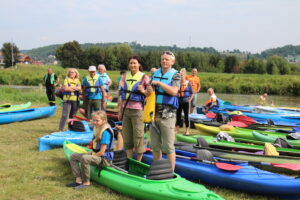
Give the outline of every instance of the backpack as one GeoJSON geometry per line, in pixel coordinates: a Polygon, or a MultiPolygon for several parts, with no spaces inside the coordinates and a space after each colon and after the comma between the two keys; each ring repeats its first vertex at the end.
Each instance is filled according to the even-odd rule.
{"type": "Polygon", "coordinates": [[[222,123],[226,123],[230,121],[229,119],[230,118],[221,113],[217,113],[216,117],[216,121],[222,123]]]}
{"type": "Polygon", "coordinates": [[[84,132],[86,131],[85,128],[84,124],[80,121],[70,121],[69,123],[68,121],[68,126],[69,130],[79,132],[84,132]]]}
{"type": "Polygon", "coordinates": [[[63,99],[64,91],[66,91],[62,88],[56,88],[55,91],[55,96],[59,98],[63,99]]]}
{"type": "Polygon", "coordinates": [[[278,137],[275,141],[273,145],[276,147],[283,148],[293,148],[287,141],[282,138],[278,137]]]}

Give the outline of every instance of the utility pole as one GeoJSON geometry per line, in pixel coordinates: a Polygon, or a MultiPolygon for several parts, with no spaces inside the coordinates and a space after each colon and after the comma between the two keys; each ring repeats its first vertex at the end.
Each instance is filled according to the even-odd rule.
{"type": "Polygon", "coordinates": [[[12,67],[15,65],[13,64],[14,62],[13,49],[13,42],[11,42],[11,57],[12,67]]]}

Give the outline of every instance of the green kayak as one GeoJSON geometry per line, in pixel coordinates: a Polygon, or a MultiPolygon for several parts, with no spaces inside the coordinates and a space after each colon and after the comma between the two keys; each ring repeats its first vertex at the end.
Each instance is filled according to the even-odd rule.
{"type": "MultiPolygon", "coordinates": [[[[264,149],[264,142],[262,142],[262,145],[248,144],[253,142],[250,141],[252,140],[241,139],[237,138],[236,141],[239,141],[237,142],[232,142],[223,140],[219,141],[215,141],[215,138],[211,136],[200,136],[208,143],[211,148],[223,149],[232,150],[232,149],[239,150],[251,151],[252,152],[259,151],[263,151],[264,149]],[[242,142],[247,142],[245,143],[242,142]]],[[[186,136],[182,134],[177,134],[176,137],[177,141],[195,144],[197,143],[197,137],[198,139],[199,135],[186,136]]],[[[276,148],[276,149],[280,154],[281,155],[300,156],[300,149],[280,148],[276,148]]]]}
{"type": "MultiPolygon", "coordinates": [[[[201,124],[195,124],[196,129],[200,131],[200,134],[205,133],[205,135],[210,135],[214,136],[218,134],[218,133],[222,131],[227,133],[231,136],[235,138],[243,138],[251,140],[258,140],[253,136],[252,132],[254,131],[251,129],[241,128],[237,127],[229,131],[226,131],[222,130],[218,127],[209,126],[201,124]]],[[[284,133],[268,131],[257,131],[257,132],[265,134],[276,137],[284,137],[288,134],[284,133]]]]}
{"type": "Polygon", "coordinates": [[[119,103],[115,102],[108,101],[106,107],[106,108],[111,109],[116,109],[118,105],[118,104],[119,103]]]}
{"type": "Polygon", "coordinates": [[[214,148],[193,146],[197,148],[189,147],[186,150],[186,146],[179,146],[175,148],[178,149],[187,151],[196,152],[196,149],[205,149],[211,152],[215,158],[216,157],[223,158],[233,160],[242,160],[252,162],[273,163],[290,163],[299,164],[300,162],[300,157],[290,156],[273,156],[257,154],[243,151],[234,151],[234,149],[230,150],[225,150],[214,148]]]}
{"type": "Polygon", "coordinates": [[[6,104],[0,105],[0,112],[6,112],[20,110],[25,109],[31,106],[31,102],[29,102],[25,104],[14,105],[6,104]]]}
{"type": "Polygon", "coordinates": [[[277,137],[264,134],[262,134],[256,131],[253,131],[253,135],[255,138],[255,139],[263,142],[267,142],[274,143],[277,138],[280,137],[284,139],[292,146],[296,147],[300,147],[300,140],[295,140],[287,139],[286,137],[287,135],[283,136],[285,137],[279,136],[277,137]]]}
{"type": "MultiPolygon", "coordinates": [[[[146,179],[145,177],[149,169],[149,165],[142,163],[132,159],[128,159],[129,165],[128,173],[119,170],[112,167],[106,167],[101,171],[101,175],[99,178],[98,175],[99,170],[96,166],[91,166],[91,179],[114,190],[124,194],[138,199],[161,200],[190,200],[194,199],[201,200],[218,200],[222,198],[210,191],[205,188],[204,186],[188,181],[176,174],[174,174],[174,178],[165,180],[154,180],[146,179]]],[[[64,141],[64,152],[67,158],[70,159],[71,154],[75,152],[80,153],[85,153],[90,150],[67,141],[64,141]]]]}
{"type": "MultiPolygon", "coordinates": [[[[118,102],[114,102],[108,101],[106,103],[106,107],[109,109],[116,109],[118,105],[118,102]]],[[[83,101],[80,101],[80,105],[82,108],[83,104],[83,101]]]]}

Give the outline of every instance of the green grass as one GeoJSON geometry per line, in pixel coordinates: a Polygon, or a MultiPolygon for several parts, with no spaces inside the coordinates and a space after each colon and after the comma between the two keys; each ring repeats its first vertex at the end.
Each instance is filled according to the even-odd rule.
{"type": "MultiPolygon", "coordinates": [[[[205,92],[209,88],[214,88],[217,93],[225,93],[248,94],[261,94],[266,92],[273,95],[279,95],[300,96],[300,75],[275,75],[241,74],[210,73],[201,73],[200,71],[199,75],[201,79],[201,92],[205,92]]],[[[60,79],[62,83],[66,75],[66,69],[59,66],[37,65],[29,65],[19,64],[17,69],[0,69],[0,84],[7,85],[41,85],[43,77],[46,73],[50,66],[60,79]]],[[[117,89],[117,79],[119,76],[119,71],[107,71],[113,82],[111,89],[117,89]]],[[[87,75],[87,70],[79,69],[80,79],[87,75]]]]}
{"type": "MultiPolygon", "coordinates": [[[[81,199],[86,200],[103,199],[107,200],[132,199],[109,189],[94,182],[93,186],[87,189],[78,191],[65,187],[65,184],[73,180],[69,163],[65,157],[62,149],[60,148],[42,152],[37,151],[38,138],[45,135],[58,130],[58,125],[62,109],[58,105],[58,110],[54,116],[50,118],[1,125],[0,132],[0,158],[1,162],[0,167],[0,200],[13,200],[17,199],[28,200],[35,200],[62,199],[66,200],[81,199]]],[[[250,199],[260,200],[275,199],[256,195],[248,194],[240,192],[212,186],[205,184],[204,185],[227,200],[252,200],[250,199]]],[[[42,97],[43,92],[35,92],[36,96],[40,97],[41,101],[33,103],[33,107],[46,106],[42,97]]],[[[9,102],[14,103],[20,103],[19,99],[15,101],[3,98],[1,98],[0,104],[9,102]]],[[[18,95],[22,97],[30,94],[21,91],[18,95]]],[[[4,96],[9,98],[9,95],[4,96]]]]}

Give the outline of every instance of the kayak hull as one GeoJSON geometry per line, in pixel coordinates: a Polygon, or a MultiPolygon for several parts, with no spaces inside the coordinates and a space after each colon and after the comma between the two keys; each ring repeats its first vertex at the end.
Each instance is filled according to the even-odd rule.
{"type": "Polygon", "coordinates": [[[24,121],[37,119],[42,118],[50,117],[54,115],[56,110],[56,106],[49,106],[47,107],[43,107],[27,109],[19,110],[18,111],[4,112],[0,113],[0,124],[4,124],[8,123],[24,121]]]}
{"type": "Polygon", "coordinates": [[[8,104],[6,105],[0,105],[0,113],[2,112],[6,112],[20,110],[25,109],[31,106],[31,102],[29,102],[25,104],[13,105],[8,104]]]}
{"type": "MultiPolygon", "coordinates": [[[[99,169],[94,166],[90,166],[91,172],[91,179],[114,190],[126,195],[139,199],[144,199],[149,200],[153,199],[162,200],[164,199],[169,200],[173,199],[176,200],[200,199],[205,200],[217,200],[222,198],[212,192],[208,190],[203,186],[190,182],[185,179],[180,177],[179,175],[175,175],[175,178],[171,179],[163,180],[151,180],[144,178],[144,174],[149,170],[149,166],[145,164],[132,159],[128,159],[129,163],[129,174],[118,170],[111,167],[106,167],[102,169],[100,178],[98,175],[99,169]],[[139,171],[138,175],[130,174],[131,170],[136,172],[139,171]]],[[[77,146],[73,149],[74,145],[69,142],[65,141],[64,144],[64,152],[67,158],[70,159],[71,154],[75,152],[82,153],[87,152],[85,148],[77,146]]]]}
{"type": "Polygon", "coordinates": [[[62,132],[55,132],[51,134],[44,136],[40,137],[38,141],[38,149],[40,152],[53,149],[53,148],[62,147],[65,140],[67,140],[75,144],[86,145],[92,140],[93,135],[93,131],[84,120],[82,122],[85,126],[86,131],[82,132],[80,132],[69,130],[62,132]]]}
{"type": "MultiPolygon", "coordinates": [[[[195,180],[199,180],[206,183],[227,188],[245,192],[259,194],[277,196],[282,196],[286,197],[295,198],[300,197],[300,193],[299,189],[300,185],[300,179],[298,179],[258,169],[246,163],[227,162],[231,164],[242,166],[242,168],[237,171],[233,172],[218,169],[214,164],[199,162],[194,161],[181,158],[177,158],[176,163],[175,172],[184,177],[188,179],[195,180]]],[[[153,159],[152,155],[148,152],[143,155],[143,163],[151,164],[153,159]]],[[[193,153],[183,151],[176,151],[176,153],[184,156],[191,157],[197,156],[193,153]]]]}

